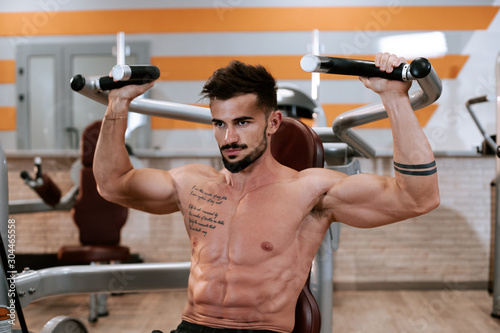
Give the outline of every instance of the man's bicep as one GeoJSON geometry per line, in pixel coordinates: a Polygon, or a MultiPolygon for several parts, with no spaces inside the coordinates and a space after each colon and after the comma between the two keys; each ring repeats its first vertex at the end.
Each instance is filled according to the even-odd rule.
{"type": "Polygon", "coordinates": [[[178,199],[175,181],[172,176],[171,172],[162,170],[142,168],[132,170],[122,177],[120,181],[120,201],[128,207],[156,214],[166,213],[170,213],[178,210],[178,199]]]}
{"type": "Polygon", "coordinates": [[[395,182],[393,178],[386,177],[370,174],[359,174],[346,177],[338,181],[330,188],[325,197],[325,204],[331,211],[335,221],[342,222],[357,227],[365,228],[374,227],[394,222],[402,217],[404,208],[402,200],[398,196],[398,190],[395,182]]]}

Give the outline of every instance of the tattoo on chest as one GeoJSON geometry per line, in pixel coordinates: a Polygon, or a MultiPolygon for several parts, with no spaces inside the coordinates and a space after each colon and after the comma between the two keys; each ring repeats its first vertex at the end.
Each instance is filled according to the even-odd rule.
{"type": "Polygon", "coordinates": [[[190,195],[196,197],[199,201],[204,202],[212,206],[217,205],[221,205],[224,201],[228,200],[226,196],[222,196],[208,192],[204,191],[203,189],[199,188],[195,185],[191,188],[191,190],[190,195]]]}
{"type": "Polygon", "coordinates": [[[207,192],[200,188],[193,186],[190,193],[191,196],[195,197],[191,204],[188,207],[189,229],[193,231],[201,233],[206,236],[209,231],[215,229],[220,225],[224,225],[224,221],[220,219],[216,210],[223,202],[227,200],[227,197],[207,192]]]}

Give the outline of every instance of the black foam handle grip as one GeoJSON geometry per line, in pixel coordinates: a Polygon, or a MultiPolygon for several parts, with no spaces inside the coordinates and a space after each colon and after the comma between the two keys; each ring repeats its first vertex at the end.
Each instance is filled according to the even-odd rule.
{"type": "Polygon", "coordinates": [[[469,104],[475,104],[485,102],[489,101],[488,100],[488,96],[484,95],[485,96],[481,96],[474,98],[470,99],[466,102],[469,104]]]}
{"type": "Polygon", "coordinates": [[[403,81],[403,73],[404,63],[397,67],[390,73],[383,71],[376,67],[374,61],[369,61],[334,57],[320,56],[313,56],[317,59],[305,56],[301,61],[301,65],[304,70],[310,72],[316,72],[332,74],[348,75],[368,77],[377,77],[395,80],[403,81]],[[315,64],[311,62],[315,60],[315,64]]]}
{"type": "Polygon", "coordinates": [[[410,65],[406,64],[402,64],[389,73],[382,71],[376,66],[374,61],[333,57],[309,55],[305,55],[301,60],[300,64],[303,70],[307,72],[314,72],[334,74],[359,76],[370,77],[377,77],[394,80],[403,81],[414,79],[420,79],[425,77],[431,72],[432,67],[429,61],[424,58],[418,58],[412,61],[410,65]]]}
{"type": "Polygon", "coordinates": [[[115,65],[112,70],[112,75],[115,81],[136,81],[153,80],[157,80],[160,76],[160,72],[159,68],[153,65],[115,65]]]}
{"type": "Polygon", "coordinates": [[[418,79],[426,77],[431,71],[432,70],[432,66],[428,59],[421,57],[414,59],[411,63],[409,69],[409,71],[412,77],[418,79]]]}
{"type": "MultiPolygon", "coordinates": [[[[96,80],[96,88],[102,91],[106,91],[121,88],[128,85],[136,85],[145,84],[157,80],[160,76],[160,71],[158,67],[151,65],[135,65],[131,66],[125,65],[116,65],[111,72],[117,73],[118,80],[108,76],[103,76],[96,80]]],[[[83,89],[86,83],[86,78],[79,74],[71,79],[70,83],[72,90],[77,92],[83,89]]]]}
{"type": "Polygon", "coordinates": [[[129,85],[136,85],[145,84],[156,80],[152,79],[135,80],[123,81],[114,81],[112,77],[106,76],[104,76],[99,78],[99,86],[100,90],[105,91],[122,88],[123,87],[129,85]]]}
{"type": "Polygon", "coordinates": [[[81,90],[85,87],[86,80],[85,79],[82,75],[78,74],[71,78],[70,83],[72,90],[77,92],[81,90]]]}
{"type": "MultiPolygon", "coordinates": [[[[136,85],[143,84],[154,81],[154,79],[133,80],[125,81],[115,81],[110,76],[104,76],[97,79],[98,89],[102,91],[106,91],[121,88],[128,85],[136,85]]],[[[79,74],[74,76],[71,80],[70,84],[72,89],[77,92],[83,89],[85,86],[86,78],[79,74]]]]}
{"type": "Polygon", "coordinates": [[[20,177],[27,182],[33,181],[33,179],[26,170],[23,170],[22,172],[21,170],[20,177]]]}

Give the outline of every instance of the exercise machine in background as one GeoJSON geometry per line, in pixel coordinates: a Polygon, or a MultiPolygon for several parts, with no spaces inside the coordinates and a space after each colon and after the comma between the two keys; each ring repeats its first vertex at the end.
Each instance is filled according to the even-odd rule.
{"type": "Polygon", "coordinates": [[[472,108],[473,105],[486,102],[496,102],[496,117],[497,115],[496,133],[499,133],[500,128],[500,53],[496,59],[495,69],[497,86],[494,98],[483,96],[472,98],[466,101],[466,107],[476,125],[484,138],[482,146],[478,148],[478,153],[496,155],[496,174],[491,184],[491,202],[493,206],[491,224],[490,261],[490,267],[488,281],[488,290],[493,298],[492,310],[491,315],[496,318],[500,318],[500,185],[500,147],[500,139],[497,134],[490,135],[481,124],[478,118],[472,108]]]}

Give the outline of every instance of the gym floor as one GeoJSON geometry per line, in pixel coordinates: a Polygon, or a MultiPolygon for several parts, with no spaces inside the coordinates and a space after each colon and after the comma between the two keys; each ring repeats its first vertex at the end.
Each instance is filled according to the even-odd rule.
{"type": "MultiPolygon", "coordinates": [[[[436,333],[500,333],[500,319],[490,317],[492,306],[492,298],[487,291],[479,290],[447,290],[416,291],[334,291],[333,333],[411,333],[415,332],[436,333]]],[[[108,301],[109,316],[100,318],[97,323],[88,323],[86,319],[88,315],[88,295],[57,296],[37,301],[25,308],[24,313],[28,327],[31,332],[40,332],[45,324],[52,318],[59,315],[76,317],[84,321],[89,333],[108,333],[112,332],[131,333],[148,333],[156,329],[169,333],[179,322],[182,309],[186,301],[186,291],[168,291],[164,292],[124,294],[110,297],[108,301]]],[[[19,328],[18,323],[14,328],[19,328]]]]}

